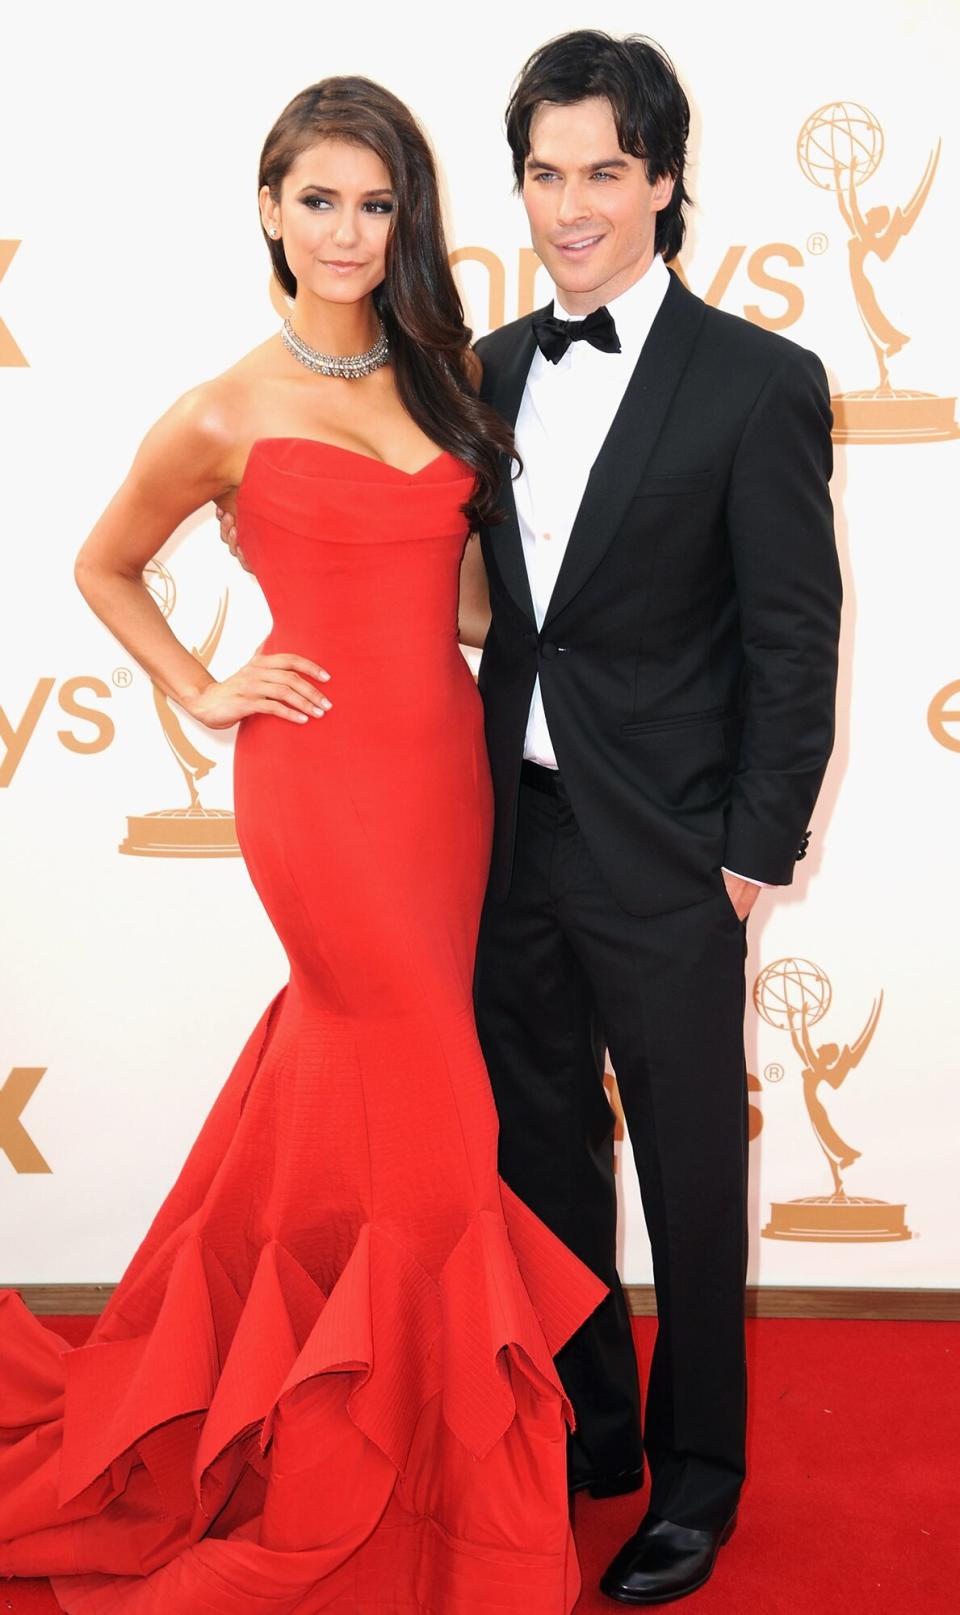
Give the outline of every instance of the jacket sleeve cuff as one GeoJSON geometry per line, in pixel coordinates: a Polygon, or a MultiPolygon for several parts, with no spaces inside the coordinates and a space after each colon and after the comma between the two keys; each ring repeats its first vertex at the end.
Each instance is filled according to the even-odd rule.
{"type": "Polygon", "coordinates": [[[743,877],[762,885],[785,886],[792,884],[797,863],[806,856],[811,832],[805,830],[797,840],[785,840],[783,830],[765,829],[752,822],[740,826],[731,819],[723,859],[723,867],[731,872],[747,869],[751,874],[743,877]]]}

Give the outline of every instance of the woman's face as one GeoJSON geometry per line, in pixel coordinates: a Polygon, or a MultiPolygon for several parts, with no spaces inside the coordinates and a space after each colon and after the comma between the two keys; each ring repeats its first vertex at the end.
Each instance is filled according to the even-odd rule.
{"type": "Polygon", "coordinates": [[[389,172],[381,159],[370,148],[336,139],[320,140],[300,154],[284,178],[278,206],[265,186],[260,193],[261,215],[266,232],[276,229],[300,296],[305,292],[331,302],[354,303],[368,296],[384,280],[386,251],[395,203],[389,172]]]}

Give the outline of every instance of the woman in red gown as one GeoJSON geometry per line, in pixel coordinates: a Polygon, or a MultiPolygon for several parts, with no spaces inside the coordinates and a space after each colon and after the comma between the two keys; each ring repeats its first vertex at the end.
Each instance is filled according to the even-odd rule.
{"type": "Polygon", "coordinates": [[[8,1292],[0,1297],[0,1575],[48,1576],[69,1615],[309,1615],[318,1610],[362,1615],[567,1615],[579,1591],[564,1485],[567,1406],[551,1357],[603,1296],[602,1286],[497,1179],[497,1121],[470,1011],[473,954],[487,867],[491,804],[478,695],[458,646],[458,579],[477,565],[468,525],[492,505],[509,435],[476,399],[462,314],[446,261],[432,157],[412,117],[393,96],[364,80],[327,80],[295,98],[266,141],[261,168],[261,217],[278,275],[295,298],[289,329],[177,404],[146,438],[126,482],[81,551],[77,579],[96,611],[169,696],[214,728],[241,722],[236,749],[236,822],[248,869],[290,959],[291,979],[257,1024],[170,1194],[86,1345],[70,1351],[8,1292]],[[246,554],[270,604],[274,624],[263,650],[237,674],[217,683],[174,637],[141,581],[142,568],[182,519],[230,484],[238,484],[246,554]]]}

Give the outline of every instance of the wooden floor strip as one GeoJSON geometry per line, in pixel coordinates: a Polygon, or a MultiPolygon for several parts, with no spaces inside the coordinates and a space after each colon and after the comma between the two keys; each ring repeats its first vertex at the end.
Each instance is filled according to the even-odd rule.
{"type": "MultiPolygon", "coordinates": [[[[866,1288],[749,1286],[747,1292],[748,1317],[876,1319],[930,1321],[960,1321],[960,1290],[936,1289],[874,1289],[866,1288]]],[[[37,1315],[99,1315],[116,1287],[109,1284],[9,1284],[0,1286],[18,1290],[28,1308],[37,1315]]],[[[650,1316],[656,1312],[653,1285],[625,1285],[629,1309],[636,1316],[650,1316]]]]}

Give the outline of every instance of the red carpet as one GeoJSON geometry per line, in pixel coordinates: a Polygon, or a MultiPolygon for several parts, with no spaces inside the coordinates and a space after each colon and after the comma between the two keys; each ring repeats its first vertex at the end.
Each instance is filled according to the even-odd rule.
{"type": "MultiPolygon", "coordinates": [[[[952,1615],[960,1606],[960,1330],[956,1325],[765,1320],[749,1324],[748,1346],[751,1375],[750,1477],[738,1527],[709,1585],[675,1607],[699,1615],[952,1615]]],[[[635,1497],[601,1502],[578,1500],[575,1526],[585,1585],[576,1615],[610,1615],[619,1607],[594,1591],[600,1572],[641,1513],[644,1499],[635,1497]]],[[[45,1582],[0,1582],[0,1615],[57,1615],[57,1605],[45,1582]]],[[[74,1343],[81,1343],[90,1325],[89,1319],[50,1319],[48,1324],[74,1343]]],[[[634,1324],[641,1363],[647,1364],[655,1325],[652,1319],[637,1319],[634,1324]]]]}

